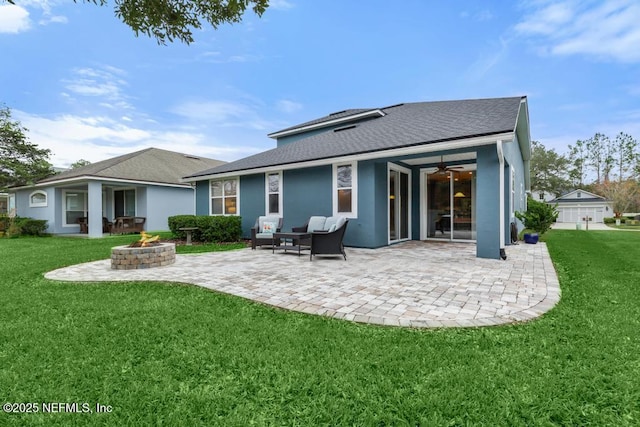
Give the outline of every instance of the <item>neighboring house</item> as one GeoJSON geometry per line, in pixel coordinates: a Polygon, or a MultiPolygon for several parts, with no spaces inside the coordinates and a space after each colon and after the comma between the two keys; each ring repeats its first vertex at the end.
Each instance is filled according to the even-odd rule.
{"type": "Polygon", "coordinates": [[[547,203],[557,206],[559,214],[556,222],[563,223],[573,223],[582,222],[584,217],[590,217],[592,222],[603,223],[605,217],[613,217],[614,213],[612,203],[603,197],[586,191],[581,189],[577,189],[550,201],[547,203]]]}
{"type": "Polygon", "coordinates": [[[245,237],[259,215],[276,214],[284,217],[283,229],[301,225],[312,215],[343,215],[350,218],[345,238],[346,246],[375,248],[407,240],[429,239],[477,242],[477,256],[498,259],[509,240],[509,225],[514,219],[514,211],[526,210],[526,193],[529,189],[530,131],[526,96],[506,98],[409,103],[380,108],[346,110],[270,134],[278,143],[274,149],[185,177],[185,181],[196,183],[196,213],[208,215],[241,215],[245,237]]]}
{"type": "Polygon", "coordinates": [[[69,170],[42,180],[31,186],[13,188],[18,216],[48,220],[48,233],[62,234],[79,232],[78,218],[88,217],[88,234],[92,237],[103,236],[102,218],[106,217],[110,221],[119,216],[137,216],[146,218],[145,230],[159,231],[168,229],[167,218],[173,215],[194,213],[194,190],[191,185],[181,181],[181,177],[199,170],[221,165],[225,162],[154,148],[148,148],[143,150],[69,170]]]}
{"type": "Polygon", "coordinates": [[[535,190],[531,190],[531,196],[534,200],[542,202],[547,202],[552,200],[556,198],[557,197],[553,194],[548,192],[535,190]]]}

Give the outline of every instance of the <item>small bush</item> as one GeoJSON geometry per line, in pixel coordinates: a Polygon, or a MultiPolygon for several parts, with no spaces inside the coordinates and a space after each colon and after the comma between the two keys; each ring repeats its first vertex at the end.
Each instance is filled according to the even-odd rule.
{"type": "Polygon", "coordinates": [[[41,220],[25,217],[20,217],[10,218],[4,215],[0,217],[0,232],[1,232],[8,237],[17,237],[21,235],[28,235],[39,236],[44,234],[47,227],[47,220],[41,220]]]}
{"type": "Polygon", "coordinates": [[[557,206],[550,205],[546,203],[537,201],[529,196],[527,203],[527,211],[523,213],[519,212],[515,212],[515,216],[521,221],[522,221],[525,227],[534,231],[541,235],[549,230],[558,217],[558,213],[557,206]]]}
{"type": "Polygon", "coordinates": [[[241,225],[241,217],[237,216],[221,216],[191,215],[178,215],[169,217],[168,222],[169,227],[174,236],[178,238],[186,238],[186,233],[178,229],[188,227],[196,227],[199,229],[192,231],[192,238],[194,241],[209,242],[235,242],[240,240],[242,234],[241,225]]]}
{"type": "Polygon", "coordinates": [[[609,218],[604,218],[604,223],[607,224],[615,224],[616,222],[616,220],[620,220],[621,225],[622,224],[625,224],[628,220],[628,219],[624,217],[618,218],[611,217],[609,218]]]}

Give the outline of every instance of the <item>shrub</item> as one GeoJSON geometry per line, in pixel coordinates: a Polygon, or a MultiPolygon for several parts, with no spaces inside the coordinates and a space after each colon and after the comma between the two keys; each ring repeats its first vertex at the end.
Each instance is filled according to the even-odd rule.
{"type": "Polygon", "coordinates": [[[522,221],[525,227],[534,231],[540,234],[542,234],[549,230],[558,217],[557,205],[550,205],[546,203],[537,201],[529,196],[527,203],[527,211],[523,213],[519,212],[515,212],[515,216],[521,221],[522,221]]]}
{"type": "Polygon", "coordinates": [[[192,215],[178,215],[169,217],[168,222],[169,227],[174,236],[178,238],[186,238],[186,233],[178,229],[188,227],[196,227],[199,229],[192,231],[192,238],[194,241],[211,242],[234,242],[240,240],[242,234],[241,225],[241,217],[237,216],[222,216],[192,215]]]}
{"type": "Polygon", "coordinates": [[[604,223],[607,224],[615,224],[616,222],[616,220],[620,220],[621,224],[626,224],[624,223],[628,220],[624,217],[620,218],[611,217],[607,217],[609,218],[604,218],[604,223]]]}
{"type": "Polygon", "coordinates": [[[39,236],[43,234],[47,228],[47,220],[40,220],[29,218],[16,218],[15,223],[19,226],[21,234],[28,235],[39,236]]]}
{"type": "Polygon", "coordinates": [[[31,235],[38,236],[43,235],[47,227],[47,220],[41,220],[25,217],[16,217],[12,219],[4,215],[0,217],[0,232],[2,232],[8,237],[16,237],[20,235],[31,235]]]}

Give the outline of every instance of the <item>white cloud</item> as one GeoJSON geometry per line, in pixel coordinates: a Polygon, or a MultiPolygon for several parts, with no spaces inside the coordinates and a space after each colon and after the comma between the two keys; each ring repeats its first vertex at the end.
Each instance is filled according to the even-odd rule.
{"type": "Polygon", "coordinates": [[[292,113],[298,111],[302,108],[302,104],[290,100],[282,99],[284,100],[279,100],[276,104],[277,109],[283,112],[288,113],[292,113]]]}
{"type": "MultiPolygon", "coordinates": [[[[63,80],[66,89],[73,94],[77,96],[101,98],[100,106],[111,109],[131,109],[132,107],[128,101],[129,97],[124,93],[123,88],[128,85],[126,80],[123,77],[127,74],[122,70],[108,65],[104,65],[99,68],[92,68],[88,67],[73,69],[71,78],[63,80]]],[[[62,95],[71,100],[74,100],[67,92],[62,95]]]]}
{"type": "Polygon", "coordinates": [[[48,16],[43,19],[42,18],[39,22],[40,25],[47,25],[51,23],[59,23],[64,24],[68,23],[68,18],[65,16],[60,15],[57,15],[53,16],[48,16]]]}
{"type": "Polygon", "coordinates": [[[288,10],[294,7],[293,3],[289,1],[285,0],[270,0],[269,3],[269,9],[284,10],[288,10]]]}
{"type": "Polygon", "coordinates": [[[62,114],[47,117],[14,110],[13,115],[29,130],[27,135],[30,141],[42,148],[50,149],[52,153],[50,160],[55,166],[66,167],[81,158],[94,162],[146,148],[153,147],[223,160],[233,160],[263,151],[265,147],[259,147],[243,144],[236,139],[225,139],[220,134],[220,129],[193,128],[180,123],[169,124],[146,120],[139,120],[126,116],[115,119],[104,116],[86,116],[62,114]]]}
{"type": "Polygon", "coordinates": [[[640,25],[640,4],[633,0],[618,0],[599,3],[590,3],[571,1],[550,4],[537,2],[536,9],[515,26],[516,32],[522,35],[537,37],[536,41],[541,47],[541,51],[555,55],[573,55],[577,54],[628,63],[640,62],[640,25]]]}
{"type": "Polygon", "coordinates": [[[29,30],[31,26],[30,23],[29,12],[21,6],[15,5],[0,5],[0,33],[11,33],[15,34],[21,32],[29,30]]]}

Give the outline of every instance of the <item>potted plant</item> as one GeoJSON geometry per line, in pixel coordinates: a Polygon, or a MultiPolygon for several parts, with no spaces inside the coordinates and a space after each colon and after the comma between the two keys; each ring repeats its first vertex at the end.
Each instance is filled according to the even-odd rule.
{"type": "Polygon", "coordinates": [[[529,197],[527,201],[527,211],[523,213],[521,212],[515,212],[515,216],[524,224],[525,228],[534,231],[534,233],[525,233],[524,237],[525,243],[534,244],[538,242],[539,236],[548,231],[556,220],[558,215],[557,205],[550,205],[546,203],[537,201],[534,199],[529,197]]]}

